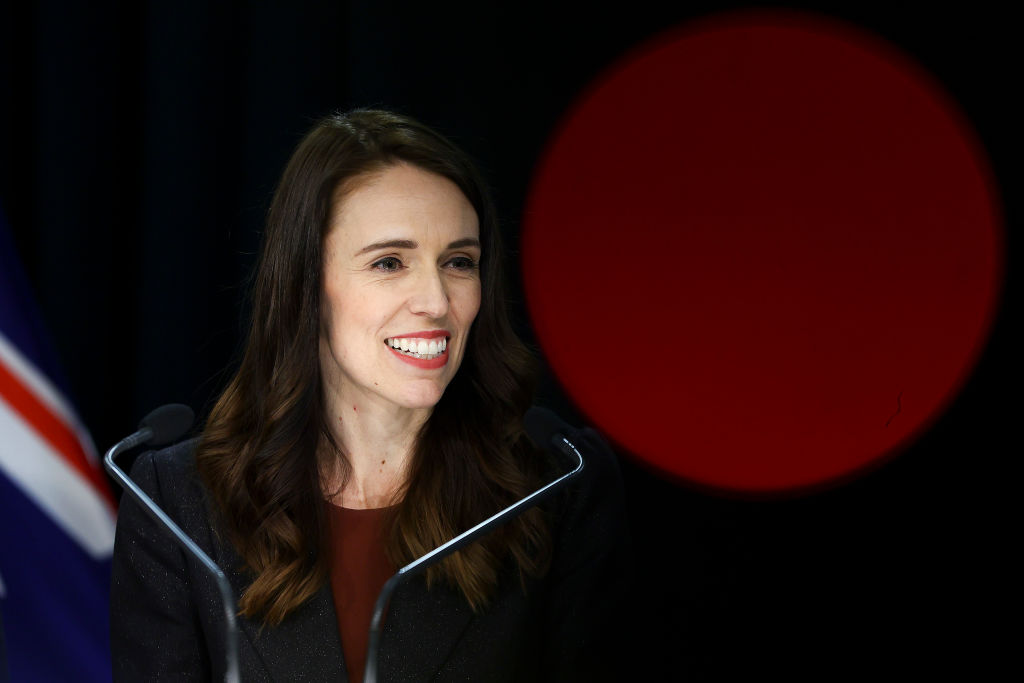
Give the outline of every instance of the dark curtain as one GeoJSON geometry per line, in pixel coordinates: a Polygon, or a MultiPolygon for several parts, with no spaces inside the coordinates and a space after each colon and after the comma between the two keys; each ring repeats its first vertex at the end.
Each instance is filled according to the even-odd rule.
{"type": "MultiPolygon", "coordinates": [[[[148,410],[167,401],[186,402],[204,413],[231,370],[245,323],[245,292],[269,198],[288,154],[313,119],[337,109],[379,104],[412,114],[451,136],[477,159],[494,187],[515,259],[519,216],[533,164],[558,119],[587,82],[630,46],[681,20],[733,6],[722,3],[635,2],[615,4],[343,2],[215,3],[202,1],[66,3],[42,0],[1,10],[0,199],[67,375],[69,391],[101,450],[129,432],[148,410]]],[[[1015,231],[1020,217],[1016,93],[1019,88],[1019,51],[1008,14],[975,7],[903,9],[804,3],[807,9],[852,21],[891,40],[935,73],[977,127],[995,168],[1005,205],[1010,255],[1006,297],[993,339],[970,383],[945,416],[910,450],[862,479],[836,489],[784,501],[736,500],[664,480],[625,456],[623,465],[640,574],[636,598],[645,603],[637,654],[657,670],[695,679],[726,679],[738,673],[811,674],[826,680],[841,672],[975,671],[990,664],[1009,637],[994,628],[989,613],[1009,597],[1007,471],[1020,445],[1009,429],[1012,340],[1015,231]]],[[[576,421],[580,419],[552,380],[545,379],[541,400],[576,421]]],[[[520,332],[532,338],[522,304],[515,311],[520,332]]]]}

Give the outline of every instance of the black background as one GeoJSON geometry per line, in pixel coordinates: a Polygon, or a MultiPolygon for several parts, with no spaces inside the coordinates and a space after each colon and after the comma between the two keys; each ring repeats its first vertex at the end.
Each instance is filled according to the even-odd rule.
{"type": "MultiPolygon", "coordinates": [[[[577,93],[625,50],[680,21],[738,7],[724,3],[658,3],[640,0],[616,5],[517,3],[301,2],[283,3],[127,2],[6,4],[0,15],[2,57],[0,121],[0,199],[67,376],[67,387],[100,449],[127,434],[150,408],[169,401],[187,402],[204,413],[232,367],[245,321],[245,292],[270,194],[290,151],[314,119],[333,110],[380,104],[412,115],[445,132],[479,161],[495,191],[514,258],[520,213],[531,173],[548,135],[577,93]]],[[[1007,224],[1007,290],[991,341],[964,392],[918,443],[857,481],[783,500],[741,500],[667,481],[624,455],[622,464],[639,567],[635,598],[646,606],[637,653],[645,672],[712,681],[772,673],[830,679],[852,674],[944,673],[983,675],[1019,643],[999,617],[1018,621],[1009,550],[1018,542],[1008,475],[1021,447],[1008,425],[1017,398],[1010,394],[1015,235],[1020,215],[1016,92],[1020,90],[1019,52],[1010,15],[975,4],[948,9],[808,3],[793,5],[874,31],[925,65],[958,101],[982,139],[996,172],[1007,224]]],[[[553,380],[546,378],[539,400],[581,423],[553,380]]],[[[516,323],[529,340],[528,317],[520,304],[516,323]]]]}

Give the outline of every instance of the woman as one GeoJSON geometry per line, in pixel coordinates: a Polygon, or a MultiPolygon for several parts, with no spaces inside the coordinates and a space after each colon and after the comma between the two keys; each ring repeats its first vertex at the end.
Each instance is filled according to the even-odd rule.
{"type": "MultiPolygon", "coordinates": [[[[495,212],[483,182],[465,155],[437,133],[411,119],[383,111],[361,110],[324,119],[299,143],[272,201],[252,298],[253,321],[241,367],[213,408],[200,439],[140,457],[131,474],[227,572],[240,607],[242,680],[361,680],[371,604],[389,574],[538,487],[557,473],[549,456],[535,449],[524,435],[521,419],[531,400],[533,363],[508,323],[502,286],[501,255],[495,212]]],[[[609,671],[606,644],[621,596],[624,523],[614,461],[597,435],[587,431],[575,435],[587,460],[586,477],[552,505],[529,512],[400,589],[392,600],[382,638],[379,667],[381,680],[585,680],[609,671]]],[[[112,639],[115,679],[148,680],[163,676],[203,680],[223,677],[223,620],[214,585],[127,500],[119,518],[112,588],[112,639]]]]}

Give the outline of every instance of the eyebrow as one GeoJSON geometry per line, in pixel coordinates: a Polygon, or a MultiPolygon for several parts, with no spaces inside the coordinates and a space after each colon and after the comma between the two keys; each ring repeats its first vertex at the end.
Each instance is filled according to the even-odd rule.
{"type": "MultiPolygon", "coordinates": [[[[419,246],[415,241],[398,239],[396,240],[386,240],[373,243],[364,247],[357,252],[357,256],[371,252],[386,249],[414,249],[419,246]]],[[[480,241],[475,238],[464,238],[452,242],[448,244],[447,249],[455,249],[469,247],[473,247],[480,248],[480,241]]]]}

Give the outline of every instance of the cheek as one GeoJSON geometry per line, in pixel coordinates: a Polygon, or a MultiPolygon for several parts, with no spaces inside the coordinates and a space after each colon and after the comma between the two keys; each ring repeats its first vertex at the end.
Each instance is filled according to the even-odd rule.
{"type": "Polygon", "coordinates": [[[329,297],[325,297],[321,304],[321,337],[332,341],[333,342],[338,339],[340,331],[345,329],[344,321],[340,313],[340,309],[335,298],[329,297]]]}
{"type": "Polygon", "coordinates": [[[328,286],[325,290],[321,305],[321,336],[330,340],[336,354],[346,355],[346,349],[353,340],[353,336],[358,333],[361,313],[359,309],[360,301],[350,296],[345,297],[345,287],[328,286]]]}
{"type": "Polygon", "coordinates": [[[460,322],[468,328],[475,319],[479,311],[481,300],[481,284],[478,282],[468,286],[460,293],[460,297],[457,303],[460,322]]]}

